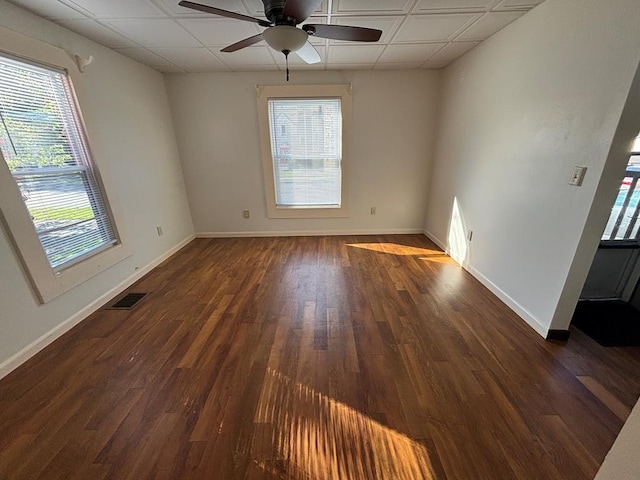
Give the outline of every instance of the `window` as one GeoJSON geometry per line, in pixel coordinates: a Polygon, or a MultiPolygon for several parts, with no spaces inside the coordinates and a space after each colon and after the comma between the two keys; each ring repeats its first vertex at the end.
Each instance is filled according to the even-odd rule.
{"type": "Polygon", "coordinates": [[[349,86],[340,85],[336,86],[272,86],[259,88],[258,99],[268,213],[270,218],[348,217],[348,184],[346,174],[345,145],[347,140],[345,133],[350,117],[351,102],[349,86]]]}
{"type": "Polygon", "coordinates": [[[54,271],[60,271],[99,249],[112,245],[117,241],[110,217],[92,167],[80,128],[78,115],[71,97],[70,85],[64,72],[31,64],[0,56],[0,151],[19,189],[49,263],[54,271]]]}
{"type": "Polygon", "coordinates": [[[635,141],[632,149],[632,153],[627,166],[626,173],[621,185],[608,222],[601,240],[605,242],[617,242],[635,243],[638,241],[640,226],[639,216],[640,212],[640,136],[635,141]]]}
{"type": "Polygon", "coordinates": [[[67,70],[42,64],[7,54],[0,54],[0,207],[5,225],[40,301],[45,303],[127,256],[129,252],[121,244],[120,237],[97,171],[91,157],[86,137],[67,70]]]}

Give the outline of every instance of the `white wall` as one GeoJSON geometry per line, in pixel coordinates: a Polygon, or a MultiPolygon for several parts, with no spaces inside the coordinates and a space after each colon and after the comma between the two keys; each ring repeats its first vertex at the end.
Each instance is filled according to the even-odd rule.
{"type": "Polygon", "coordinates": [[[297,71],[293,69],[291,83],[312,84],[353,84],[353,118],[350,163],[351,197],[350,218],[334,219],[267,219],[256,105],[256,85],[284,84],[284,72],[201,74],[169,75],[167,84],[189,199],[196,232],[221,235],[292,233],[421,232],[426,211],[427,189],[439,86],[439,71],[361,71],[341,72],[297,71]],[[251,219],[242,219],[242,210],[251,210],[251,219]],[[370,215],[371,206],[377,207],[377,216],[370,215]]]}
{"type": "MultiPolygon", "coordinates": [[[[629,0],[606,2],[595,0],[548,0],[448,67],[443,74],[442,105],[426,223],[428,233],[443,244],[448,244],[453,204],[457,201],[461,219],[454,222],[453,229],[462,231],[454,248],[468,269],[502,298],[544,336],[552,323],[603,171],[640,56],[640,2],[629,0]],[[567,185],[575,164],[589,167],[582,188],[567,185]],[[473,231],[473,242],[463,240],[469,229],[473,231]]],[[[599,199],[609,202],[592,220],[596,226],[583,241],[594,252],[606,219],[606,211],[612,204],[627,159],[623,154],[609,160],[599,199]]],[[[567,295],[566,304],[573,304],[554,319],[553,328],[566,329],[591,259],[582,257],[585,269],[571,278],[573,297],[567,295]]]]}
{"type": "Polygon", "coordinates": [[[95,302],[116,289],[192,235],[193,231],[163,76],[157,72],[0,0],[0,25],[85,57],[91,54],[96,58],[75,86],[86,124],[93,153],[111,193],[118,197],[134,254],[130,257],[47,304],[39,305],[11,246],[7,232],[0,225],[0,377],[45,343],[48,334],[59,334],[90,311],[95,302]],[[163,225],[163,237],[157,237],[155,225],[163,225]]]}

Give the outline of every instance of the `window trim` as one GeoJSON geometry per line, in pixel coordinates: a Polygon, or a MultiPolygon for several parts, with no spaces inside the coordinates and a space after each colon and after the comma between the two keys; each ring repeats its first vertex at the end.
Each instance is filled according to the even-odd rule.
{"type": "Polygon", "coordinates": [[[350,184],[349,179],[349,163],[350,141],[349,134],[352,116],[352,104],[351,85],[263,85],[257,87],[257,102],[263,172],[268,218],[342,218],[349,217],[350,184]],[[275,184],[269,122],[268,101],[275,98],[286,99],[327,98],[341,98],[342,124],[341,191],[341,207],[277,207],[276,202],[275,184]]]}
{"type": "Polygon", "coordinates": [[[75,103],[78,112],[80,128],[98,185],[102,190],[107,210],[110,212],[116,237],[120,240],[114,245],[99,251],[87,258],[57,272],[52,269],[43,249],[17,185],[4,159],[0,157],[0,215],[9,239],[29,281],[37,300],[41,303],[47,303],[110,267],[130,256],[132,252],[117,198],[112,194],[115,190],[109,187],[108,173],[105,166],[90,148],[91,142],[80,106],[83,80],[77,66],[72,60],[70,55],[61,49],[0,27],[0,39],[4,47],[0,52],[28,63],[59,69],[65,72],[71,85],[71,101],[75,103]]]}

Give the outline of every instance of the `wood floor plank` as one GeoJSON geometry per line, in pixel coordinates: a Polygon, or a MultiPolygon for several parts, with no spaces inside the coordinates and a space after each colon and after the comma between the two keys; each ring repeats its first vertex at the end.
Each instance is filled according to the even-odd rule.
{"type": "Polygon", "coordinates": [[[632,410],[629,408],[620,401],[601,384],[591,377],[589,376],[577,376],[576,378],[584,385],[621,420],[625,422],[632,410]]]}
{"type": "Polygon", "coordinates": [[[190,243],[131,287],[129,291],[149,294],[131,311],[99,310],[0,381],[0,479],[177,479],[400,480],[521,479],[586,480],[592,478],[640,393],[640,348],[603,348],[576,330],[565,344],[543,340],[499,300],[422,235],[371,235],[361,236],[199,239],[190,243]]]}

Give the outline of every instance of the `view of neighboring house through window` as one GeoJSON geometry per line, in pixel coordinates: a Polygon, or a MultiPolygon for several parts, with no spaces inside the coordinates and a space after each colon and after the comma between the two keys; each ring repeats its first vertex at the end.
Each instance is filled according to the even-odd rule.
{"type": "Polygon", "coordinates": [[[341,98],[316,98],[298,99],[274,98],[268,100],[269,122],[271,141],[271,152],[273,163],[276,203],[277,207],[322,207],[327,208],[340,207],[342,174],[341,169],[342,145],[341,98]]]}
{"type": "Polygon", "coordinates": [[[640,218],[639,220],[640,209],[640,136],[635,140],[627,167],[625,176],[622,183],[608,222],[602,237],[602,241],[611,241],[634,242],[638,241],[640,226],[640,218]]]}
{"type": "Polygon", "coordinates": [[[6,56],[0,56],[0,151],[18,187],[50,266],[57,272],[117,243],[117,235],[92,163],[70,83],[65,71],[6,56]]]}

